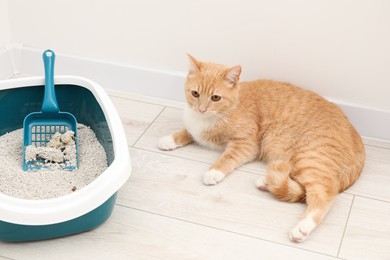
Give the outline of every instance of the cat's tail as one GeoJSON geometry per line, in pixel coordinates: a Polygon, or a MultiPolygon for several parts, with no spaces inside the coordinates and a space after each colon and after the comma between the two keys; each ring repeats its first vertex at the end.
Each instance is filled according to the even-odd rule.
{"type": "MultiPolygon", "coordinates": [[[[283,201],[292,202],[304,202],[306,195],[305,197],[306,192],[302,185],[292,179],[290,175],[292,167],[289,162],[280,160],[272,162],[268,165],[266,177],[264,178],[265,189],[269,191],[278,198],[283,201]]],[[[259,186],[260,190],[262,188],[259,186]]]]}

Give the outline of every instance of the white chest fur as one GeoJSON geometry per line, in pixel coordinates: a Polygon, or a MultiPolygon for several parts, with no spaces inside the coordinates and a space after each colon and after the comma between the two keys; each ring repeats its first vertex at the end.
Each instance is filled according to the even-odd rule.
{"type": "Polygon", "coordinates": [[[204,132],[208,130],[212,130],[215,125],[217,118],[213,116],[209,116],[200,114],[195,112],[190,108],[186,107],[184,111],[183,122],[184,120],[184,125],[187,130],[191,135],[196,142],[204,146],[208,147],[212,149],[221,149],[222,147],[210,142],[204,138],[204,132]]]}

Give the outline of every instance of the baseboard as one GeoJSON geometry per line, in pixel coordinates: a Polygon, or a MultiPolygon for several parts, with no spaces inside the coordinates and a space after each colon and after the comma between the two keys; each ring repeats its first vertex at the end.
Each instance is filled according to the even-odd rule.
{"type": "Polygon", "coordinates": [[[124,91],[122,91],[114,89],[106,89],[107,93],[111,96],[116,97],[129,99],[138,101],[146,103],[156,104],[159,105],[173,108],[184,109],[186,105],[187,104],[183,101],[184,102],[175,101],[158,97],[149,96],[141,95],[136,93],[124,91]]]}
{"type": "MultiPolygon", "coordinates": [[[[184,101],[184,96],[182,92],[182,87],[184,83],[185,77],[184,73],[162,71],[110,62],[78,57],[60,53],[56,53],[56,58],[55,71],[56,75],[75,75],[85,77],[94,81],[105,88],[110,89],[115,89],[120,91],[136,93],[142,95],[162,98],[182,102],[184,101]]],[[[21,72],[25,74],[38,75],[43,75],[43,66],[41,57],[43,50],[23,47],[21,50],[21,72]]]]}
{"type": "MultiPolygon", "coordinates": [[[[184,73],[171,71],[162,71],[110,62],[79,57],[60,53],[56,53],[55,75],[75,75],[85,77],[96,82],[113,95],[130,98],[143,101],[148,100],[152,102],[164,104],[168,101],[173,107],[182,108],[185,101],[183,87],[186,75],[184,73]]],[[[390,141],[390,111],[382,110],[358,105],[336,100],[330,99],[341,107],[362,136],[390,141]]],[[[0,79],[8,79],[12,74],[35,75],[43,75],[44,73],[41,55],[43,50],[25,47],[15,43],[11,48],[0,49],[0,79]]]]}
{"type": "Polygon", "coordinates": [[[378,139],[390,141],[390,111],[383,110],[372,108],[365,107],[354,104],[349,104],[342,102],[335,102],[344,112],[347,116],[351,122],[357,129],[362,136],[378,139]]]}

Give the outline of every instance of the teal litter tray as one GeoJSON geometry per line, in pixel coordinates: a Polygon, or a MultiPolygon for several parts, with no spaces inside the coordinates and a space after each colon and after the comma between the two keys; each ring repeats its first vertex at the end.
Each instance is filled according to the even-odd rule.
{"type": "MultiPolygon", "coordinates": [[[[43,200],[28,200],[16,198],[0,193],[0,241],[30,241],[55,238],[83,232],[95,228],[108,219],[112,212],[115,202],[117,192],[130,176],[131,166],[125,133],[119,117],[110,99],[99,85],[87,79],[73,76],[56,76],[55,81],[58,103],[62,110],[70,112],[77,118],[78,122],[91,127],[105,150],[109,167],[91,183],[82,189],[68,195],[56,198],[43,200]]],[[[40,111],[41,107],[44,88],[44,77],[34,77],[0,81],[0,135],[23,127],[23,118],[32,111],[40,111]]]]}

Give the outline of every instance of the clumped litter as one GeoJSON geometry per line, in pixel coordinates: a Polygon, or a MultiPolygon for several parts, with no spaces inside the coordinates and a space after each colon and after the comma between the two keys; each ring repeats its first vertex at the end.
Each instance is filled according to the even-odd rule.
{"type": "Polygon", "coordinates": [[[67,167],[71,167],[73,168],[77,167],[77,158],[75,136],[75,132],[69,130],[63,134],[56,132],[45,146],[38,147],[34,145],[30,145],[26,147],[25,154],[25,159],[26,163],[30,162],[50,170],[55,169],[63,169],[67,167]]]}
{"type": "MultiPolygon", "coordinates": [[[[79,168],[72,171],[62,170],[58,168],[48,169],[42,169],[38,171],[25,172],[22,168],[22,159],[23,129],[19,129],[0,136],[0,193],[18,198],[35,200],[55,198],[69,194],[78,191],[89,184],[108,168],[106,154],[104,149],[97,139],[92,129],[82,124],[78,124],[78,138],[79,168]]],[[[72,146],[72,141],[66,138],[72,139],[70,132],[66,136],[58,135],[50,140],[53,142],[47,147],[61,151],[68,143],[72,146]]],[[[61,162],[61,155],[58,155],[60,159],[54,159],[52,155],[47,155],[48,159],[52,164],[56,160],[61,162]]],[[[32,151],[30,155],[33,159],[36,151],[32,151]]],[[[46,157],[38,151],[41,157],[46,157]]]]}

